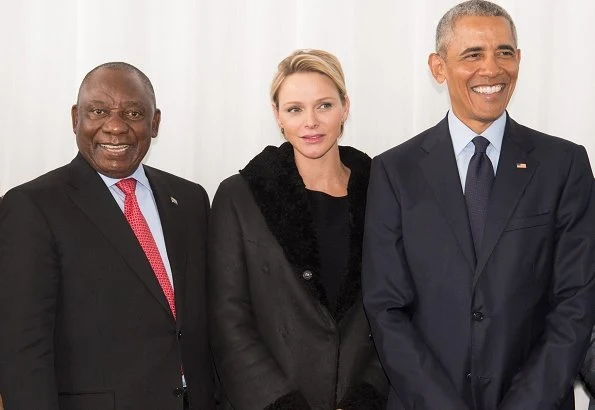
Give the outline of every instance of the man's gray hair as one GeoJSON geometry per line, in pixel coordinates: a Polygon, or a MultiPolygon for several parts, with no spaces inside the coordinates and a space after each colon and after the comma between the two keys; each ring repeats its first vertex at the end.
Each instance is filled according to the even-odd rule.
{"type": "Polygon", "coordinates": [[[461,18],[467,16],[502,17],[508,21],[511,27],[515,48],[517,45],[517,35],[515,25],[511,17],[505,9],[498,5],[489,1],[483,0],[470,0],[459,4],[450,9],[441,19],[438,24],[436,31],[436,52],[443,56],[445,56],[447,46],[453,33],[456,22],[461,18]]]}

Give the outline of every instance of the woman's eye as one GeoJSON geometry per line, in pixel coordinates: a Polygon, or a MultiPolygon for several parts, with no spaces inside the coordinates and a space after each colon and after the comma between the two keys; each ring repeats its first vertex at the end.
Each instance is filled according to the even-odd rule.
{"type": "Polygon", "coordinates": [[[290,107],[287,111],[290,113],[295,113],[301,111],[299,107],[290,107]]]}

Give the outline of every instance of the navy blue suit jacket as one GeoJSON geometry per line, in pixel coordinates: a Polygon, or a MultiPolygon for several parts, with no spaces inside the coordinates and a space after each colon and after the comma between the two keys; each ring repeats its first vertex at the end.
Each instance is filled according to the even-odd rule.
{"type": "Polygon", "coordinates": [[[457,165],[446,119],[412,139],[380,155],[373,160],[368,196],[364,241],[363,286],[364,303],[382,363],[393,387],[388,409],[442,410],[467,409],[490,410],[523,410],[574,409],[573,383],[586,350],[595,314],[595,204],[593,200],[593,177],[584,147],[527,128],[508,118],[481,249],[475,256],[457,165]]]}

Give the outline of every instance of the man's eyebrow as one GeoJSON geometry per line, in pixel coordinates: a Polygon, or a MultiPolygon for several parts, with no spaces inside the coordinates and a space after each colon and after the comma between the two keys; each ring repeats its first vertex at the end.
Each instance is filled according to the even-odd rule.
{"type": "Polygon", "coordinates": [[[464,55],[469,53],[473,53],[480,52],[485,50],[485,48],[477,46],[478,47],[470,47],[463,50],[460,54],[460,55],[464,55]]]}
{"type": "Polygon", "coordinates": [[[509,44],[503,44],[497,47],[498,50],[507,50],[511,51],[516,52],[516,48],[509,44]]]}
{"type": "Polygon", "coordinates": [[[104,101],[98,100],[91,100],[86,103],[88,105],[105,105],[106,103],[104,101]]]}
{"type": "MultiPolygon", "coordinates": [[[[140,101],[132,100],[128,100],[130,101],[123,101],[122,104],[123,107],[137,107],[144,108],[145,105],[140,101]]],[[[87,106],[98,105],[110,105],[106,102],[101,100],[91,100],[86,103],[87,106]]]]}
{"type": "MultiPolygon", "coordinates": [[[[478,52],[485,51],[485,48],[480,46],[475,46],[477,47],[471,47],[467,48],[460,53],[460,55],[464,55],[470,53],[476,53],[478,52]]],[[[506,50],[510,51],[515,52],[516,50],[512,45],[508,44],[502,44],[497,47],[497,50],[506,50]]]]}
{"type": "Polygon", "coordinates": [[[122,106],[127,107],[137,107],[144,108],[145,105],[140,101],[131,100],[129,101],[124,101],[122,102],[122,106]]]}

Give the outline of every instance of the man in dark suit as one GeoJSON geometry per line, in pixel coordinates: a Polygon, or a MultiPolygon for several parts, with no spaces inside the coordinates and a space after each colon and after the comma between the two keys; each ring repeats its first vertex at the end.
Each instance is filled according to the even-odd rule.
{"type": "Polygon", "coordinates": [[[381,361],[393,387],[387,409],[446,410],[456,409],[507,410],[574,409],[573,384],[587,346],[595,311],[593,176],[584,147],[526,128],[510,118],[505,110],[516,84],[520,59],[514,24],[504,9],[486,1],[474,0],[457,5],[439,21],[436,50],[429,58],[430,71],[439,83],[447,82],[451,105],[448,116],[435,126],[373,159],[364,240],[363,299],[381,361]]]}
{"type": "Polygon", "coordinates": [[[209,203],[206,193],[199,185],[141,164],[159,127],[160,117],[151,83],[141,71],[127,63],[107,63],[92,70],[82,81],[76,105],[72,106],[72,121],[79,153],[71,163],[9,191],[0,205],[0,375],[2,396],[7,410],[125,410],[213,409],[211,364],[207,342],[205,298],[205,252],[209,203]]]}

